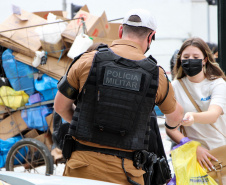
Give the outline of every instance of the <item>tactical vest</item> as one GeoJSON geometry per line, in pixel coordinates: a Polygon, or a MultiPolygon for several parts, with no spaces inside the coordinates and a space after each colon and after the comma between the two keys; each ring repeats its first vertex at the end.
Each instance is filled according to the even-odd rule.
{"type": "Polygon", "coordinates": [[[99,144],[118,148],[135,150],[148,149],[150,126],[150,115],[155,105],[156,92],[158,87],[159,69],[155,62],[149,58],[137,61],[124,58],[117,55],[110,49],[106,47],[102,47],[96,52],[88,77],[79,95],[75,111],[69,129],[69,134],[81,140],[88,141],[99,144]]]}

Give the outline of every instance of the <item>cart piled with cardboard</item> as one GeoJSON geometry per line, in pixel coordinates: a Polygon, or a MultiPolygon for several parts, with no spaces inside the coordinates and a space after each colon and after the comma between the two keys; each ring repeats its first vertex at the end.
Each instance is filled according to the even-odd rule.
{"type": "Polygon", "coordinates": [[[117,31],[120,23],[108,23],[105,12],[99,17],[90,14],[87,6],[83,6],[71,21],[67,17],[66,12],[61,11],[35,12],[32,13],[22,10],[18,7],[14,7],[14,11],[12,15],[0,25],[0,68],[1,72],[0,85],[0,167],[10,171],[37,173],[53,174],[55,164],[59,162],[65,162],[62,157],[61,151],[55,146],[52,140],[52,134],[54,131],[53,124],[53,117],[54,113],[53,106],[54,100],[57,90],[57,82],[63,76],[73,60],[67,56],[69,50],[77,35],[81,33],[86,34],[92,38],[94,42],[102,42],[110,45],[113,39],[118,38],[117,31]],[[61,38],[53,43],[47,41],[45,35],[49,34],[58,34],[61,38]],[[47,16],[50,13],[54,14],[59,20],[53,24],[53,22],[48,22],[47,16]],[[43,31],[45,26],[51,27],[56,32],[46,33],[43,31]],[[59,25],[63,23],[66,25],[63,31],[59,25]],[[40,28],[44,36],[42,39],[38,31],[40,28]],[[54,29],[53,25],[58,26],[61,30],[54,29]]]}

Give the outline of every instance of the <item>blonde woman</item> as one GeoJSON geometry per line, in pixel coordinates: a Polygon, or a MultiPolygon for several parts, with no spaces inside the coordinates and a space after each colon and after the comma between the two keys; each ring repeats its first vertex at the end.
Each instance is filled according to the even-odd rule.
{"type": "MultiPolygon", "coordinates": [[[[225,145],[226,145],[226,138],[222,135],[226,135],[226,84],[225,82],[226,78],[224,73],[215,61],[212,53],[207,44],[201,38],[191,38],[186,40],[180,48],[174,70],[175,77],[172,83],[175,93],[176,100],[183,106],[185,115],[181,124],[184,126],[188,139],[177,129],[172,129],[166,128],[166,132],[171,139],[177,143],[183,143],[183,141],[192,140],[200,142],[201,146],[197,148],[197,159],[201,166],[210,170],[215,170],[209,159],[217,160],[215,157],[208,153],[208,150],[225,145]],[[203,112],[198,112],[192,103],[189,99],[179,81],[180,78],[187,88],[189,92],[202,111],[203,112]],[[209,124],[214,124],[215,127],[223,133],[221,134],[209,124]]],[[[226,178],[223,179],[223,183],[226,184],[226,178]]]]}

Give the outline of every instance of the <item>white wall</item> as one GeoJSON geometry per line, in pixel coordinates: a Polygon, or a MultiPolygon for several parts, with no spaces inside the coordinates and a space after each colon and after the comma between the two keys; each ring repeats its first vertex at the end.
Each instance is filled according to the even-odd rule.
{"type": "Polygon", "coordinates": [[[191,34],[194,36],[198,36],[209,42],[213,42],[217,43],[218,42],[217,31],[218,24],[217,23],[217,6],[207,6],[209,5],[205,2],[207,1],[199,1],[195,2],[195,0],[192,4],[191,14],[192,18],[192,27],[191,34]]]}

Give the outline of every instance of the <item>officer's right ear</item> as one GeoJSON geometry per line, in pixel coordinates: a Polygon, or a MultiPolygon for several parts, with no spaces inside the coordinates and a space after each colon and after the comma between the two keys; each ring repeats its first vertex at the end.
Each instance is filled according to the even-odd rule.
{"type": "Polygon", "coordinates": [[[121,39],[122,38],[123,30],[123,26],[121,24],[119,27],[119,38],[121,39]]]}

